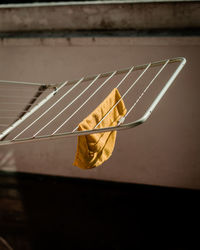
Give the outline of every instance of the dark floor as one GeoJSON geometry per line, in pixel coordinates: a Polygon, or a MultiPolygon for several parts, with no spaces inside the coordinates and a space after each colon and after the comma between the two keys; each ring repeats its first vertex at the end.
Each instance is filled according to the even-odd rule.
{"type": "Polygon", "coordinates": [[[63,249],[75,250],[84,249],[124,249],[178,249],[200,249],[199,235],[200,215],[200,204],[199,206],[200,191],[148,186],[144,185],[127,184],[88,180],[45,176],[25,174],[8,174],[0,173],[0,236],[9,243],[14,250],[37,250],[54,249],[58,250],[63,249]]]}

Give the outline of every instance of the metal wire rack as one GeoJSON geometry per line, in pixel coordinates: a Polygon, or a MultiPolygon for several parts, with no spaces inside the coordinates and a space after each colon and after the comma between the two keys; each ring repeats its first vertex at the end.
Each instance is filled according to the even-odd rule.
{"type": "Polygon", "coordinates": [[[0,80],[0,145],[6,145],[18,143],[82,135],[118,130],[130,129],[144,123],[149,117],[168,89],[182,69],[186,62],[186,58],[181,57],[168,59],[130,67],[130,68],[104,73],[97,74],[93,76],[83,77],[77,80],[72,80],[57,84],[48,84],[0,80]],[[82,131],[77,130],[79,124],[84,116],[90,113],[91,103],[97,105],[97,95],[100,94],[100,99],[105,97],[108,90],[114,87],[121,88],[121,97],[124,101],[128,95],[129,103],[126,115],[119,122],[117,126],[98,129],[97,127],[118,103],[115,104],[96,126],[92,130],[82,131]],[[161,88],[158,93],[154,93],[152,102],[145,109],[138,119],[124,124],[130,114],[158,80],[161,88]],[[133,101],[130,97],[137,85],[137,96],[133,101]],[[175,65],[175,69],[167,71],[166,70],[171,64],[175,65]],[[74,119],[74,124],[70,122],[74,119]],[[162,74],[166,75],[163,78],[162,74]]]}

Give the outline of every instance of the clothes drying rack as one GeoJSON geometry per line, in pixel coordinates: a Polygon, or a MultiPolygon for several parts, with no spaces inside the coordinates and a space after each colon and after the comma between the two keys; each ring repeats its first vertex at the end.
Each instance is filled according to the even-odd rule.
{"type": "Polygon", "coordinates": [[[11,144],[59,138],[73,136],[85,135],[95,133],[99,133],[117,130],[131,129],[145,122],[149,117],[168,89],[182,69],[186,62],[186,59],[182,57],[178,57],[135,66],[125,69],[117,70],[110,72],[97,74],[93,76],[83,77],[77,80],[72,80],[59,84],[49,84],[13,81],[0,80],[0,126],[1,130],[0,137],[0,145],[11,145],[11,144]],[[92,98],[94,98],[98,91],[109,83],[114,76],[122,75],[122,77],[114,87],[118,88],[123,85],[123,83],[129,79],[130,75],[136,71],[140,72],[136,79],[132,82],[122,95],[121,98],[125,98],[130,91],[132,89],[143,80],[145,73],[154,68],[158,68],[153,77],[149,80],[144,89],[142,89],[136,100],[132,104],[127,111],[126,115],[119,122],[117,126],[98,129],[97,127],[102,121],[112,110],[118,104],[117,102],[96,126],[92,130],[78,131],[78,124],[76,124],[75,128],[69,131],[61,132],[60,131],[70,120],[73,117],[79,113],[92,98]],[[124,123],[127,117],[133,110],[158,77],[165,71],[168,66],[176,63],[176,67],[170,75],[162,88],[153,100],[149,107],[145,111],[140,118],[128,123],[124,123]],[[58,112],[51,114],[51,111],[65,98],[69,96],[73,90],[84,84],[84,82],[87,82],[83,90],[68,103],[58,112]],[[67,110],[101,78],[104,80],[87,97],[70,115],[67,110]],[[51,132],[44,134],[40,134],[49,126],[58,119],[61,115],[65,117],[63,120],[56,123],[56,127],[51,132]],[[34,93],[34,95],[27,90],[33,87],[37,89],[34,93]],[[44,119],[44,124],[41,125],[40,120],[44,119]],[[28,130],[30,135],[26,136],[26,135],[28,130]],[[23,94],[26,90],[28,94],[23,94]],[[34,126],[35,130],[31,131],[34,126]],[[39,113],[38,111],[42,109],[39,113]]]}

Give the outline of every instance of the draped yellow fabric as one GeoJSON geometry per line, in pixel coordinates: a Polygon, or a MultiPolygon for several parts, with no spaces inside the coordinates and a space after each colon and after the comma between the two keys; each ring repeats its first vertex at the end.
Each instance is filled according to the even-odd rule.
{"type": "MultiPolygon", "coordinates": [[[[78,136],[77,150],[75,158],[74,165],[80,168],[84,169],[88,169],[96,167],[100,165],[110,157],[114,149],[117,131],[112,131],[108,132],[100,133],[78,136]]],[[[79,131],[88,130],[94,129],[95,127],[119,100],[119,102],[113,109],[105,118],[96,128],[101,128],[113,126],[116,126],[121,117],[123,117],[126,113],[126,109],[123,100],[120,100],[121,97],[119,91],[115,88],[97,108],[86,118],[80,123],[78,129],[79,131]]]]}

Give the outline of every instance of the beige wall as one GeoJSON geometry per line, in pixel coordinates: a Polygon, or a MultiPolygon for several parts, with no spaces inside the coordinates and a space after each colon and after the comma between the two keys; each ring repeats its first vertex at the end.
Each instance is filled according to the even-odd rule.
{"type": "Polygon", "coordinates": [[[76,148],[76,138],[62,139],[54,141],[33,143],[0,148],[1,169],[15,169],[20,172],[25,172],[98,179],[179,187],[200,188],[200,146],[199,138],[200,118],[199,114],[200,98],[199,69],[200,37],[147,37],[113,38],[73,38],[69,41],[64,38],[52,39],[2,39],[0,45],[0,78],[10,80],[58,82],[79,77],[83,75],[109,71],[157,60],[179,56],[185,56],[188,62],[158,107],[146,123],[136,128],[118,133],[116,145],[113,155],[102,167],[88,171],[83,171],[72,165],[76,148]]]}

